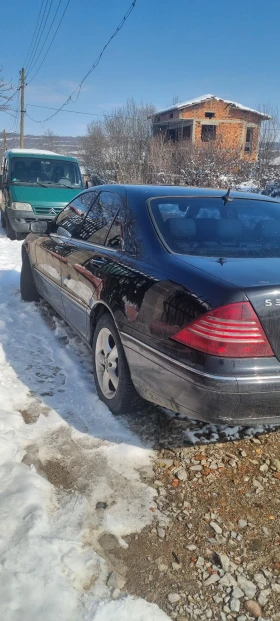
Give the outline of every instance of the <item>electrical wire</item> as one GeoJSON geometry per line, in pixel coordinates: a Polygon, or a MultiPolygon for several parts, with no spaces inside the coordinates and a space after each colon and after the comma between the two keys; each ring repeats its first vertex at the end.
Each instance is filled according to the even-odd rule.
{"type": "Polygon", "coordinates": [[[104,46],[102,50],[94,63],[89,70],[85,75],[79,84],[69,96],[65,102],[51,115],[45,119],[40,121],[42,123],[49,121],[53,118],[66,107],[66,105],[72,101],[72,103],[76,103],[80,94],[82,86],[85,81],[98,65],[107,48],[111,42],[117,35],[122,28],[132,12],[136,4],[137,0],[133,0],[128,10],[117,27],[104,46]],[[73,100],[73,96],[76,94],[75,100],[73,100]]]}
{"type": "Polygon", "coordinates": [[[36,56],[37,51],[41,41],[42,36],[46,27],[48,17],[53,0],[46,0],[46,2],[45,7],[43,12],[38,30],[30,57],[26,67],[26,75],[29,71],[29,70],[33,63],[36,56]],[[48,10],[46,18],[45,17],[46,11],[48,10]]]}
{"type": "MultiPolygon", "coordinates": [[[[101,113],[97,113],[82,111],[63,109],[48,106],[44,106],[36,104],[27,104],[25,108],[32,107],[42,109],[46,109],[50,110],[59,111],[66,113],[79,114],[79,115],[96,116],[100,117],[130,119],[135,117],[131,117],[133,116],[128,117],[118,116],[114,114],[108,114],[105,112],[101,113]]],[[[45,121],[38,120],[33,118],[26,112],[27,117],[34,122],[42,125],[45,121]]],[[[280,126],[273,128],[265,128],[266,131],[275,131],[275,129],[280,130],[280,126]]]]}
{"type": "MultiPolygon", "coordinates": [[[[55,38],[62,22],[68,7],[70,3],[70,0],[68,0],[64,9],[63,13],[56,29],[50,43],[44,56],[37,70],[33,76],[29,79],[28,83],[29,85],[31,81],[33,81],[36,76],[40,70],[47,56],[55,38]]],[[[37,58],[37,62],[40,56],[45,45],[51,30],[62,1],[63,0],[59,0],[59,3],[54,16],[50,27],[44,43],[39,54],[37,58]]],[[[32,70],[32,67],[29,71],[29,74],[32,70]]],[[[34,64],[33,67],[34,69],[34,64]]]]}
{"type": "Polygon", "coordinates": [[[23,66],[26,66],[28,61],[29,57],[32,47],[36,33],[40,18],[41,14],[43,8],[44,0],[42,0],[41,3],[40,9],[37,20],[33,35],[28,51],[24,61],[23,66]]]}

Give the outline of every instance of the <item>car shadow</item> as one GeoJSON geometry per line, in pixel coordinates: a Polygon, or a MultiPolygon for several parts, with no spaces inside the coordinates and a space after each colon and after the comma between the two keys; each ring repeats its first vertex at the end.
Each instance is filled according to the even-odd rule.
{"type": "Polygon", "coordinates": [[[13,270],[1,270],[0,275],[1,298],[0,303],[0,338],[6,360],[22,383],[28,388],[31,400],[35,401],[29,414],[25,411],[23,415],[28,423],[37,421],[36,411],[40,413],[44,407],[55,410],[61,418],[80,432],[89,434],[97,439],[119,443],[125,443],[157,449],[176,449],[194,445],[201,445],[234,441],[243,438],[249,438],[273,431],[277,426],[267,426],[245,427],[225,425],[218,426],[192,420],[151,404],[144,403],[133,415],[124,413],[117,417],[113,416],[97,396],[93,381],[91,352],[87,347],[64,321],[55,312],[46,302],[28,304],[21,300],[19,288],[19,273],[13,270]]]}

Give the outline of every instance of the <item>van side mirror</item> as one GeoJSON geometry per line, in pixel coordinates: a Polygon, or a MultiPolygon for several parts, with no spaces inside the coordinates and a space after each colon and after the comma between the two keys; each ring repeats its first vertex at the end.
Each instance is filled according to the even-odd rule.
{"type": "Polygon", "coordinates": [[[35,221],[31,222],[29,227],[31,232],[34,233],[39,234],[43,234],[47,232],[48,228],[48,222],[43,220],[35,221]]]}

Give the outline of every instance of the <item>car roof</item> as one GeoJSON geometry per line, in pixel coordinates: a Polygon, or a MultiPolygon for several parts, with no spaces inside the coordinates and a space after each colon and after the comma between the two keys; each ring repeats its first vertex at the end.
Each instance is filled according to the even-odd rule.
{"type": "MultiPolygon", "coordinates": [[[[139,198],[142,196],[145,201],[151,198],[166,196],[167,197],[210,197],[208,198],[222,197],[227,193],[227,189],[184,186],[152,185],[105,184],[98,186],[93,186],[85,191],[100,190],[105,190],[126,192],[129,199],[130,198],[139,198]]],[[[275,198],[261,194],[249,192],[244,192],[232,190],[230,193],[230,197],[244,199],[259,200],[273,202],[279,204],[280,201],[275,198]]]]}

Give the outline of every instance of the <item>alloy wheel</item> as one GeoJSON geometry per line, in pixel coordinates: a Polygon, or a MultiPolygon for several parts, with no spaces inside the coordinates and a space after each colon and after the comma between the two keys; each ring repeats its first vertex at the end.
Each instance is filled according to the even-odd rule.
{"type": "Polygon", "coordinates": [[[102,328],[99,333],[96,342],[95,353],[96,373],[100,388],[104,396],[108,399],[112,399],[115,395],[119,384],[118,367],[118,352],[116,343],[112,334],[108,328],[102,328]]]}

